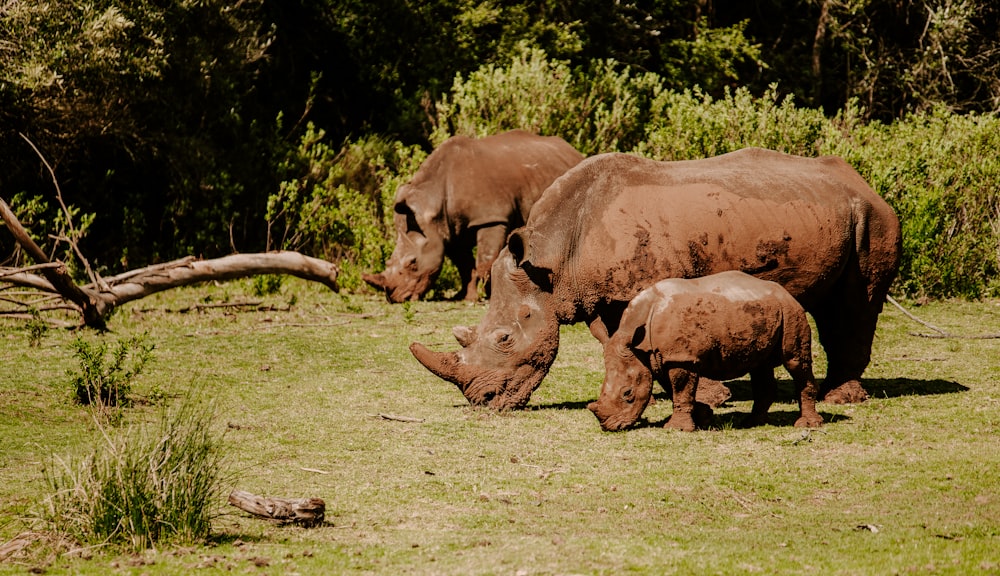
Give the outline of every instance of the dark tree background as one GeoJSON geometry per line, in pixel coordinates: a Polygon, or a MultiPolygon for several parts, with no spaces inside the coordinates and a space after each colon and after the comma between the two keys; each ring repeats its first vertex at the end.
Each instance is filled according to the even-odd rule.
{"type": "MultiPolygon", "coordinates": [[[[35,196],[53,201],[51,178],[22,135],[39,147],[54,168],[67,202],[95,217],[83,246],[101,269],[114,271],[189,254],[208,256],[264,249],[267,235],[264,215],[268,198],[280,185],[286,158],[311,121],[333,145],[369,134],[427,147],[436,102],[448,93],[457,74],[468,74],[486,63],[504,64],[523,46],[534,46],[582,70],[593,60],[613,58],[621,68],[656,73],[668,89],[697,87],[714,96],[742,85],[759,94],[772,85],[802,106],[820,107],[831,116],[855,98],[869,118],[886,122],[939,105],[957,112],[992,112],[1000,108],[1000,7],[988,0],[634,0],[518,0],[503,2],[468,0],[291,0],[201,1],[39,0],[0,3],[0,195],[26,207],[35,196]]],[[[53,213],[39,209],[34,219],[52,221],[53,213]]]]}

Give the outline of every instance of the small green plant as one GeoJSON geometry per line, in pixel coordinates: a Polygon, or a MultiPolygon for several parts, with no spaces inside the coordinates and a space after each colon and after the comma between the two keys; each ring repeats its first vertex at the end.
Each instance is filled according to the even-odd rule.
{"type": "Polygon", "coordinates": [[[254,295],[260,297],[279,293],[283,283],[283,276],[271,274],[260,275],[254,276],[252,282],[252,288],[254,295]]]}
{"type": "Polygon", "coordinates": [[[39,347],[43,338],[48,331],[49,327],[47,323],[42,319],[40,313],[36,308],[31,308],[31,318],[26,325],[29,336],[29,347],[39,347]]]}
{"type": "Polygon", "coordinates": [[[409,324],[413,323],[415,319],[415,311],[411,301],[404,301],[402,304],[402,309],[404,321],[409,324]]]}
{"type": "Polygon", "coordinates": [[[70,371],[74,390],[74,400],[80,404],[102,407],[120,407],[128,404],[133,382],[142,372],[150,359],[155,345],[149,342],[147,332],[127,339],[119,339],[109,353],[109,346],[107,342],[91,344],[79,336],[71,345],[79,364],[79,371],[70,371]]]}
{"type": "Polygon", "coordinates": [[[44,472],[51,494],[46,500],[43,515],[54,528],[82,543],[115,545],[127,550],[138,551],[169,541],[191,543],[202,542],[210,533],[211,521],[221,493],[223,457],[221,439],[209,429],[214,418],[211,410],[186,403],[173,412],[164,411],[158,426],[133,427],[114,434],[105,430],[102,443],[88,455],[77,460],[56,459],[44,472]]]}

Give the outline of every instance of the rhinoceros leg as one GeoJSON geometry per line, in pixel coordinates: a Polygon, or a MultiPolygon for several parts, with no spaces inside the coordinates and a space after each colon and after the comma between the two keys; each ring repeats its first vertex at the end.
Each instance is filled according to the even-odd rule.
{"type": "Polygon", "coordinates": [[[878,319],[885,293],[876,294],[870,302],[868,292],[857,271],[846,271],[839,284],[827,299],[810,310],[816,322],[820,342],[825,350],[828,361],[827,375],[820,389],[820,397],[828,402],[838,404],[864,402],[869,396],[861,384],[861,378],[870,361],[871,351],[878,319]]]}
{"type": "Polygon", "coordinates": [[[768,412],[777,395],[777,382],[775,378],[773,368],[768,366],[753,369],[750,373],[753,401],[751,412],[740,423],[740,427],[752,427],[769,424],[768,412]]]}
{"type": "Polygon", "coordinates": [[[693,431],[697,428],[693,413],[695,409],[695,399],[698,374],[682,368],[671,368],[666,372],[672,392],[673,404],[672,415],[666,423],[664,428],[686,431],[693,431]]]}
{"type": "Polygon", "coordinates": [[[455,300],[469,300],[474,301],[478,299],[475,280],[473,250],[472,239],[470,235],[462,235],[449,246],[448,255],[456,267],[460,278],[460,288],[453,298],[455,300]]]}
{"type": "Polygon", "coordinates": [[[503,224],[481,228],[477,231],[476,242],[477,246],[475,272],[472,282],[472,288],[478,291],[478,283],[483,283],[484,292],[488,297],[490,293],[490,273],[493,263],[506,243],[508,231],[508,227],[503,224]]]}

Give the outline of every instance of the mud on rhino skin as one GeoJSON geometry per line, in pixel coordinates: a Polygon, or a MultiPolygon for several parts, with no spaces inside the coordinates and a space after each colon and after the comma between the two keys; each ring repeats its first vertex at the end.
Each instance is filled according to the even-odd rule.
{"type": "Polygon", "coordinates": [[[866,395],[859,381],[869,361],[877,321],[885,295],[897,272],[901,248],[900,225],[894,212],[845,161],[836,157],[804,158],[753,148],[702,160],[660,162],[623,154],[604,154],[587,159],[556,180],[534,206],[525,226],[513,232],[493,265],[491,305],[478,326],[464,332],[459,352],[433,352],[417,342],[410,346],[415,357],[434,374],[457,385],[470,402],[505,409],[523,408],[557,356],[559,324],[586,322],[603,345],[616,331],[627,303],[643,289],[662,279],[698,277],[728,270],[740,270],[784,286],[815,319],[829,367],[821,392],[831,401],[862,401],[866,395]]]}
{"type": "Polygon", "coordinates": [[[383,272],[363,275],[363,279],[373,287],[384,292],[390,302],[418,300],[429,291],[440,271],[446,255],[454,262],[461,279],[461,288],[455,299],[477,300],[480,281],[488,286],[490,268],[511,230],[524,224],[532,207],[544,190],[559,176],[582,160],[583,156],[561,138],[540,136],[518,130],[479,139],[455,136],[445,141],[426,159],[410,182],[399,187],[394,201],[396,244],[383,272]],[[478,248],[474,259],[473,248],[478,248]]]}
{"type": "MultiPolygon", "coordinates": [[[[696,419],[696,397],[700,376],[724,380],[750,373],[754,400],[751,413],[744,421],[744,425],[757,426],[768,422],[768,411],[775,398],[777,385],[772,368],[783,364],[796,383],[800,412],[796,426],[816,427],[822,425],[822,418],[815,410],[817,387],[812,371],[811,330],[805,311],[797,301],[777,283],[762,280],[738,271],[728,271],[693,279],[665,279],[643,290],[627,306],[618,330],[604,346],[605,375],[598,400],[587,405],[605,430],[621,430],[635,424],[651,398],[653,379],[672,392],[673,414],[664,427],[686,431],[705,426],[696,419]]],[[[712,417],[710,413],[701,415],[702,420],[712,417]]]]}

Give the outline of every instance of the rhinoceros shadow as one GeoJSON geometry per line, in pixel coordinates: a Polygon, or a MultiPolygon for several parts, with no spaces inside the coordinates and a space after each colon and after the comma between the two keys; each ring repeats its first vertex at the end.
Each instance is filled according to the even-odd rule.
{"type": "MultiPolygon", "coordinates": [[[[864,379],[863,384],[871,399],[890,398],[905,396],[922,396],[958,393],[968,391],[968,387],[955,382],[942,379],[927,380],[903,378],[894,378],[890,379],[864,379]]],[[[752,392],[749,379],[742,379],[724,383],[729,387],[732,394],[730,401],[752,401],[752,392]]],[[[794,383],[789,379],[779,379],[777,401],[782,402],[794,401],[794,383]]]]}

